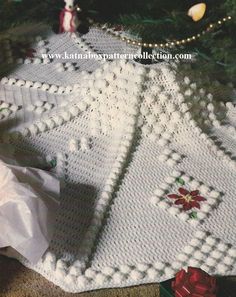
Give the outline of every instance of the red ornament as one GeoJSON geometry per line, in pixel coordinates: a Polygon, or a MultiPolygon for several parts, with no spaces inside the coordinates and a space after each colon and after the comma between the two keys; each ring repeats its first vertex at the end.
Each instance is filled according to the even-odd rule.
{"type": "Polygon", "coordinates": [[[35,53],[36,53],[36,50],[32,48],[27,48],[29,49],[26,49],[25,53],[26,57],[31,58],[33,58],[35,53]]]}
{"type": "Polygon", "coordinates": [[[177,273],[175,279],[172,283],[172,289],[173,289],[175,293],[175,297],[216,297],[217,290],[216,279],[208,274],[202,270],[198,268],[188,267],[188,268],[187,272],[183,269],[177,273]]]}
{"type": "Polygon", "coordinates": [[[17,42],[16,44],[12,44],[12,50],[14,54],[17,58],[33,58],[36,52],[36,50],[34,48],[30,47],[30,44],[21,42],[17,42]]]}
{"type": "Polygon", "coordinates": [[[171,194],[167,195],[168,197],[172,199],[176,199],[175,204],[178,205],[183,205],[183,209],[186,211],[187,211],[193,208],[197,208],[200,209],[200,205],[199,202],[207,200],[205,198],[199,195],[199,190],[189,191],[183,188],[179,188],[178,191],[181,194],[171,194]]]}
{"type": "Polygon", "coordinates": [[[114,27],[113,30],[117,32],[123,31],[124,29],[124,27],[122,25],[118,25],[114,27]]]}

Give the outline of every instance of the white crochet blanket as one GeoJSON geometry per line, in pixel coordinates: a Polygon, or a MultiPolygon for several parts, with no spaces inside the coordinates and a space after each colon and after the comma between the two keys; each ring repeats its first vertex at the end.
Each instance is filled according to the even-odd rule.
{"type": "MultiPolygon", "coordinates": [[[[0,82],[0,118],[1,142],[13,144],[20,150],[35,152],[43,156],[64,183],[61,194],[61,204],[54,236],[49,249],[36,266],[19,257],[20,261],[67,291],[78,292],[110,287],[121,287],[163,281],[173,277],[177,271],[186,266],[199,267],[213,275],[233,275],[236,271],[236,238],[235,234],[236,190],[235,184],[236,172],[236,110],[232,103],[223,104],[217,101],[212,93],[216,88],[200,78],[193,82],[187,77],[183,77],[181,69],[176,64],[160,63],[148,68],[131,61],[98,62],[93,60],[81,61],[58,61],[54,59],[44,61],[35,58],[32,63],[27,59],[0,82]]],[[[92,29],[85,37],[85,43],[78,36],[60,35],[49,35],[46,41],[39,41],[35,46],[38,54],[45,52],[53,53],[95,51],[110,53],[136,52],[137,48],[132,48],[96,29],[92,29]]]]}

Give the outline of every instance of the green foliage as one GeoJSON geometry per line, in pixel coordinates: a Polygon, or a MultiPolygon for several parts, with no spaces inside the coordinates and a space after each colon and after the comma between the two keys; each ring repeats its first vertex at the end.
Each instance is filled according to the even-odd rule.
{"type": "Polygon", "coordinates": [[[115,3],[112,9],[110,9],[109,0],[94,0],[95,8],[99,11],[98,16],[98,21],[114,24],[120,23],[135,36],[139,36],[144,42],[154,42],[158,43],[170,40],[179,40],[196,34],[200,32],[210,24],[228,15],[232,15],[232,21],[226,23],[211,33],[207,34],[202,38],[193,42],[177,48],[172,49],[173,52],[193,52],[197,53],[199,58],[198,67],[214,74],[216,79],[233,80],[236,84],[236,40],[235,36],[236,24],[236,0],[206,0],[201,2],[207,3],[207,11],[203,19],[198,22],[194,22],[187,14],[188,9],[193,5],[201,1],[181,0],[177,0],[173,1],[169,0],[120,0],[115,3]]]}
{"type": "Polygon", "coordinates": [[[0,9],[0,17],[1,21],[0,26],[0,31],[2,31],[26,22],[44,22],[50,24],[48,25],[53,25],[57,17],[61,7],[61,4],[63,8],[63,0],[46,0],[42,1],[32,0],[23,0],[19,2],[5,0],[1,0],[0,9]]]}

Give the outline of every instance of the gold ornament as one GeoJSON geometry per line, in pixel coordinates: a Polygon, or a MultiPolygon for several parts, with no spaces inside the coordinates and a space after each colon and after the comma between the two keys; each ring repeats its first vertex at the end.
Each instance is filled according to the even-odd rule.
{"type": "Polygon", "coordinates": [[[206,4],[204,3],[199,3],[191,7],[188,11],[188,16],[192,17],[193,21],[197,22],[198,21],[202,19],[206,11],[206,4]]]}
{"type": "Polygon", "coordinates": [[[77,5],[76,4],[76,8],[75,6],[77,12],[81,12],[82,11],[80,7],[77,5]]]}

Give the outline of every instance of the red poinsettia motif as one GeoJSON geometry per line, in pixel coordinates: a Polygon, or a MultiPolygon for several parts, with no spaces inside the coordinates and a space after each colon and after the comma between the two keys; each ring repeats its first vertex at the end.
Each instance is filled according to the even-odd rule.
{"type": "Polygon", "coordinates": [[[199,195],[199,190],[189,191],[188,190],[183,188],[179,188],[178,190],[179,194],[169,194],[168,197],[172,199],[176,199],[175,204],[178,205],[183,205],[183,209],[186,211],[187,211],[193,208],[197,208],[200,209],[200,205],[199,202],[207,200],[205,198],[199,195]]]}

